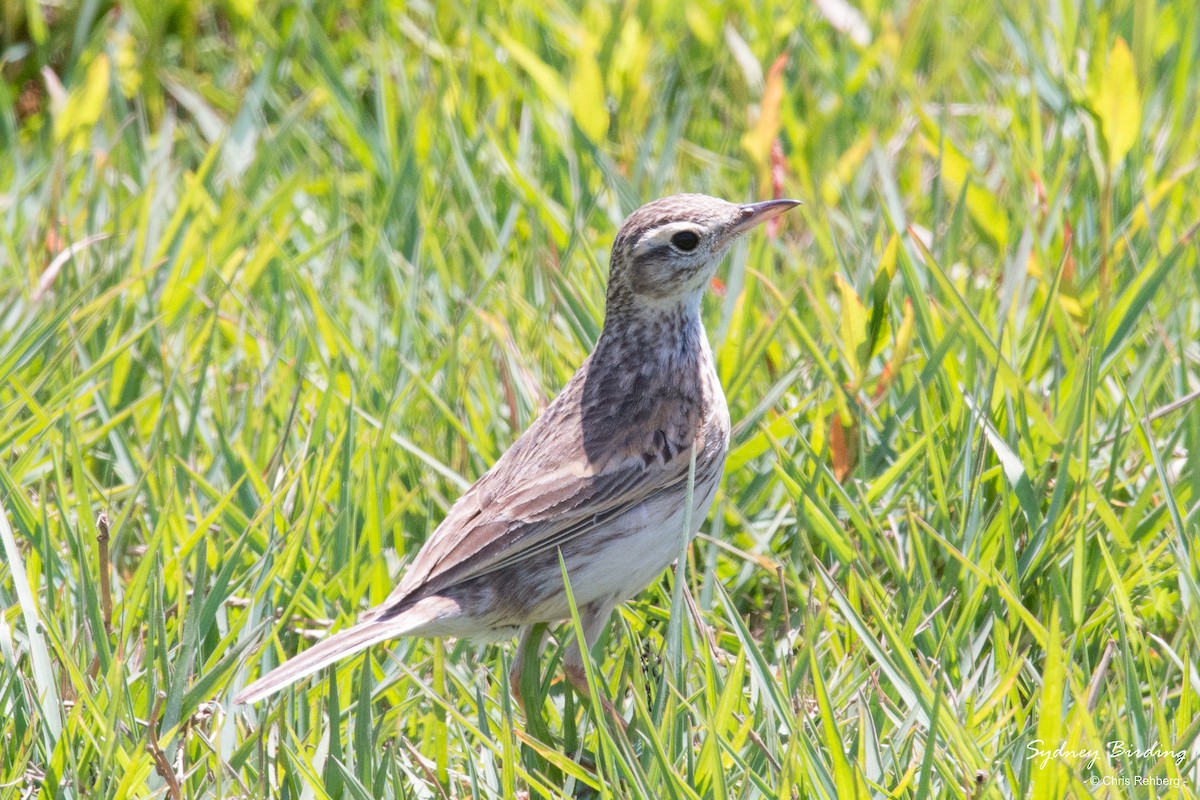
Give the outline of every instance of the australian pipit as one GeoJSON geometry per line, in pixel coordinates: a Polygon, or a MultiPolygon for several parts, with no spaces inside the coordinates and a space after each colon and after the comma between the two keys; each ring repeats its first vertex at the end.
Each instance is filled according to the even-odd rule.
{"type": "MultiPolygon", "coordinates": [[[[540,646],[541,624],[571,617],[560,564],[564,562],[588,643],[595,641],[617,604],[639,592],[679,556],[691,462],[695,458],[689,537],[699,529],[714,498],[725,460],[730,428],[728,412],[700,315],[701,297],[725,252],[739,235],[798,204],[790,199],[739,205],[703,195],[686,194],[659,199],[638,209],[624,221],[613,243],[604,327],[593,351],[546,411],[452,507],[385,602],[365,612],[357,624],[311,647],[246,687],[235,700],[252,703],[334,662],[380,641],[408,635],[497,639],[523,632],[510,682],[517,699],[525,650],[540,646]]],[[[571,645],[564,656],[564,671],[573,685],[588,695],[582,651],[571,645]]]]}

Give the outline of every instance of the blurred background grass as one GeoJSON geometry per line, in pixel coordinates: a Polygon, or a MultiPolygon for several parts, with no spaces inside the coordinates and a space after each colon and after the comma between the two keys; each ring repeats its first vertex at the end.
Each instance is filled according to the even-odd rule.
{"type": "Polygon", "coordinates": [[[1194,797],[1197,772],[1200,484],[1200,265],[1197,261],[1200,9],[1190,0],[1053,0],[1027,5],[959,0],[575,4],[149,2],[46,4],[0,1],[0,740],[0,793],[13,796],[548,797],[1194,797]],[[724,486],[686,570],[697,613],[670,607],[670,575],[620,612],[597,665],[609,692],[637,723],[628,736],[600,725],[555,681],[556,643],[544,661],[546,704],[528,724],[513,713],[504,678],[512,647],[410,640],[353,662],[263,708],[232,708],[228,699],[253,676],[378,600],[460,491],[489,466],[567,380],[600,331],[607,247],[621,218],[642,202],[681,190],[741,200],[794,195],[807,205],[733,254],[704,307],[736,428],[724,486]],[[671,613],[684,625],[681,654],[664,646],[671,613]]]}

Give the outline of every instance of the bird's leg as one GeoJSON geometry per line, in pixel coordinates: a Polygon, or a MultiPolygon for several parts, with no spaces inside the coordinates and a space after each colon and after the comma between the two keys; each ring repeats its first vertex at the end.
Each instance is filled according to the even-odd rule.
{"type": "Polygon", "coordinates": [[[509,674],[510,687],[512,695],[517,702],[524,716],[528,718],[528,711],[521,688],[523,672],[527,661],[532,661],[535,665],[542,652],[547,628],[546,623],[538,623],[522,629],[519,642],[509,674]]]}
{"type": "MultiPolygon", "coordinates": [[[[563,668],[567,678],[578,693],[584,698],[590,700],[592,696],[588,682],[584,659],[588,656],[579,648],[577,639],[572,633],[572,639],[563,657],[563,668]]],[[[589,649],[599,636],[610,619],[614,605],[612,601],[598,602],[579,608],[584,639],[589,649]]],[[[626,723],[613,704],[606,697],[600,696],[599,700],[606,713],[623,729],[627,727],[626,723]]]]}

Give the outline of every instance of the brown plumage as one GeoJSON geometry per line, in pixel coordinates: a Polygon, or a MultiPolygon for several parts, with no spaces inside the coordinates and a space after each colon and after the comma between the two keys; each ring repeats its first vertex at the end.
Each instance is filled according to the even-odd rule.
{"type": "MultiPolygon", "coordinates": [[[[589,643],[601,632],[615,604],[639,592],[676,558],[682,541],[689,468],[693,452],[696,462],[690,535],[694,535],[710,507],[723,468],[729,433],[728,413],[700,316],[700,297],[729,245],[742,233],[796,205],[791,199],[740,205],[701,195],[676,195],[644,205],[624,221],[613,244],[604,328],[593,352],[543,414],[456,503],[414,559],[388,600],[364,614],[358,624],[313,646],[245,688],[234,700],[251,703],[375,642],[407,635],[500,638],[525,630],[511,679],[515,693],[525,649],[540,644],[527,634],[532,626],[570,616],[559,560],[564,561],[589,643]]],[[[570,647],[563,662],[571,682],[587,692],[581,652],[570,647]]]]}

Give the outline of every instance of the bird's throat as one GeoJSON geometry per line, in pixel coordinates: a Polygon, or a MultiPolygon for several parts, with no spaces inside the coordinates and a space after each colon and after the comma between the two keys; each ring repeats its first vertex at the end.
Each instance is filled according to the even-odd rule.
{"type": "Polygon", "coordinates": [[[700,293],[693,296],[684,297],[673,303],[655,302],[645,303],[637,302],[622,306],[615,315],[611,306],[596,351],[619,349],[623,358],[638,365],[659,364],[667,370],[708,357],[709,351],[706,334],[700,314],[700,293]]]}

